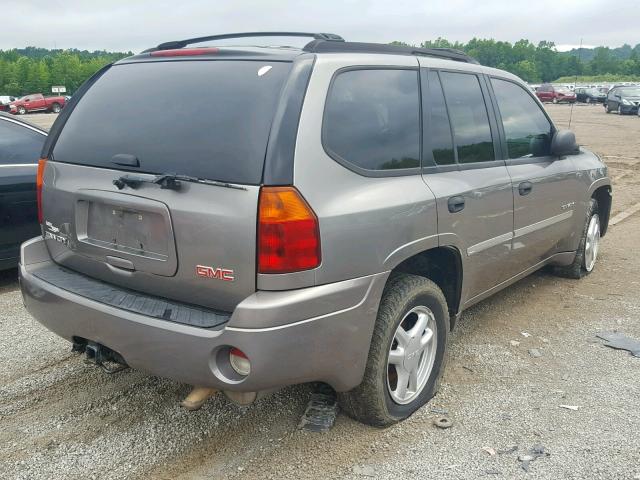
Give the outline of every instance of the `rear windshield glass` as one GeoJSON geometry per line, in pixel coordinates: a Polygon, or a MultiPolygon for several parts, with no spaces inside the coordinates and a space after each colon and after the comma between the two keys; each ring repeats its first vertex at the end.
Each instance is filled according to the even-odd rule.
{"type": "Polygon", "coordinates": [[[53,160],[63,162],[152,173],[173,173],[226,182],[260,184],[269,132],[282,87],[290,69],[290,62],[217,61],[172,61],[117,65],[109,69],[85,94],[68,119],[53,150],[53,160]],[[138,157],[139,168],[122,167],[111,162],[118,153],[138,157]]]}

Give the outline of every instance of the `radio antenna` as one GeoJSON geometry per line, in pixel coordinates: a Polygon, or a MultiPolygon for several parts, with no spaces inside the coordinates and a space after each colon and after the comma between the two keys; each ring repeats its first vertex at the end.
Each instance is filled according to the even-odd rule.
{"type": "MultiPolygon", "coordinates": [[[[574,93],[577,86],[578,70],[581,60],[582,47],[583,43],[583,39],[581,37],[580,42],[580,44],[578,54],[578,65],[576,68],[576,73],[574,81],[574,93]]],[[[568,125],[568,129],[572,128],[571,127],[571,125],[573,110],[574,106],[576,102],[574,101],[575,102],[571,103],[570,116],[568,125]]],[[[577,98],[576,96],[576,100],[577,102],[577,98]]]]}

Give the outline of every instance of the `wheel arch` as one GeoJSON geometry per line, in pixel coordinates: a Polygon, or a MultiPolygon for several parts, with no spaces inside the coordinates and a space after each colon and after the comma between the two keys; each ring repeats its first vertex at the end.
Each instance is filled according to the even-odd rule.
{"type": "Polygon", "coordinates": [[[417,253],[396,265],[391,272],[390,278],[396,273],[406,273],[421,276],[431,280],[441,289],[446,299],[450,315],[450,328],[454,329],[455,321],[460,311],[463,275],[462,257],[459,248],[450,245],[431,248],[417,253]]]}

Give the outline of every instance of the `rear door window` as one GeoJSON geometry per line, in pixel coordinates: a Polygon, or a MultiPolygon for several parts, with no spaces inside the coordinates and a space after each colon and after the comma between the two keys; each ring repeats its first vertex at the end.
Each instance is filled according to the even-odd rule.
{"type": "Polygon", "coordinates": [[[520,86],[508,81],[492,78],[491,81],[501,116],[506,138],[509,159],[532,157],[541,157],[550,155],[552,127],[549,121],[535,100],[520,86]]]}
{"type": "Polygon", "coordinates": [[[428,76],[428,86],[427,107],[429,114],[426,129],[427,137],[430,143],[432,153],[434,162],[439,166],[455,164],[455,156],[453,146],[453,142],[449,120],[443,92],[439,77],[437,71],[429,71],[428,76]]]}
{"type": "Polygon", "coordinates": [[[460,164],[491,161],[495,159],[494,148],[488,114],[484,98],[478,77],[473,74],[446,72],[441,72],[441,77],[457,150],[457,157],[460,164]]]}
{"type": "Polygon", "coordinates": [[[114,65],[86,92],[69,117],[54,147],[53,160],[98,167],[125,169],[111,162],[115,154],[126,154],[136,156],[141,166],[132,170],[156,174],[173,173],[235,183],[260,184],[270,128],[283,85],[291,68],[289,62],[202,60],[198,61],[168,61],[114,65]]]}
{"type": "Polygon", "coordinates": [[[0,165],[35,164],[38,162],[43,144],[46,138],[46,136],[28,128],[6,120],[0,120],[0,165]]]}
{"type": "Polygon", "coordinates": [[[415,168],[420,166],[420,100],[417,70],[397,69],[365,69],[346,71],[338,74],[333,81],[327,100],[323,123],[323,146],[334,159],[360,169],[372,171],[382,171],[415,168]]]}

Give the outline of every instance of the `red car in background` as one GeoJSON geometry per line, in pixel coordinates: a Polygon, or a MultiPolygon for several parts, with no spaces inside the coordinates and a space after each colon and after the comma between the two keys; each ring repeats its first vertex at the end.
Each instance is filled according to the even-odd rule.
{"type": "Polygon", "coordinates": [[[536,96],[543,102],[561,103],[559,102],[576,103],[576,94],[568,88],[562,87],[555,87],[550,84],[544,84],[536,89],[536,96]]]}
{"type": "Polygon", "coordinates": [[[9,104],[10,113],[15,114],[24,114],[35,111],[47,111],[55,113],[59,113],[65,104],[65,97],[61,96],[53,97],[45,97],[41,94],[31,94],[19,98],[9,104]]]}

